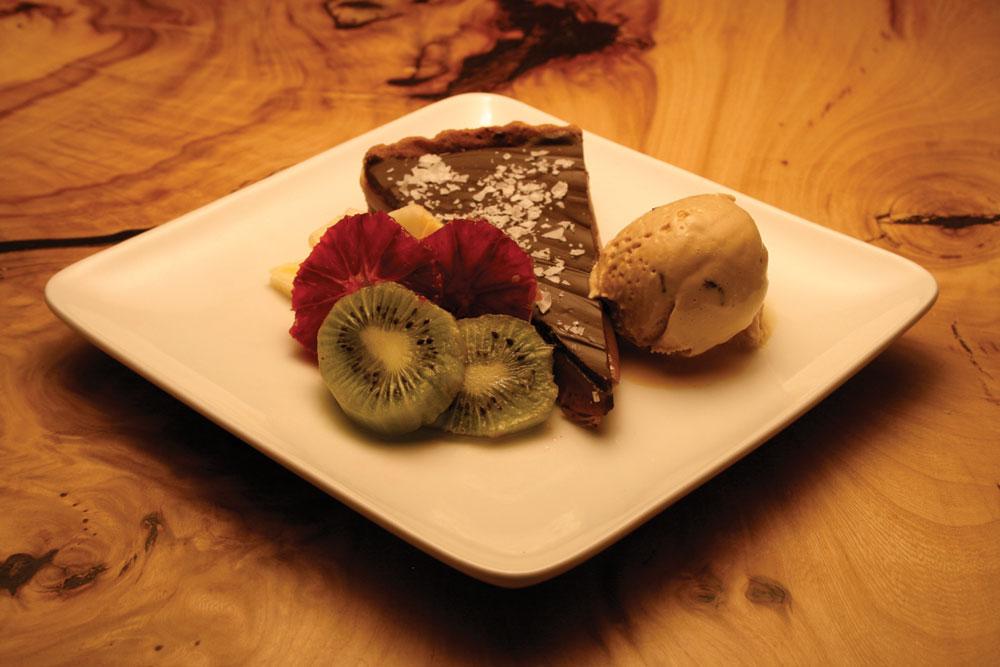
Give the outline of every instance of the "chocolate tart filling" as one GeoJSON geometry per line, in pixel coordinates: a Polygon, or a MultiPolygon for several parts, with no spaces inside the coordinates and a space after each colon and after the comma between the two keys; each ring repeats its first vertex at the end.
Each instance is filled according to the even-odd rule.
{"type": "Polygon", "coordinates": [[[444,220],[459,218],[484,218],[514,238],[533,258],[540,296],[532,321],[544,338],[555,346],[554,371],[559,390],[558,403],[571,419],[595,427],[613,406],[612,390],[617,373],[617,348],[614,335],[600,303],[587,297],[589,273],[597,258],[599,239],[589,195],[588,176],[584,163],[582,135],[578,128],[549,125],[535,126],[517,123],[504,126],[442,132],[434,138],[411,137],[390,145],[378,145],[368,150],[363,163],[362,186],[370,209],[389,211],[413,202],[421,205],[444,220]]]}

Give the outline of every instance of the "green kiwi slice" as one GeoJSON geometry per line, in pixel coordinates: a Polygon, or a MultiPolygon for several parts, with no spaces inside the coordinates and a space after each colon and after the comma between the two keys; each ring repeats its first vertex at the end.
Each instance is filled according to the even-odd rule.
{"type": "Polygon", "coordinates": [[[524,320],[504,315],[485,315],[479,317],[459,320],[458,325],[465,351],[465,370],[462,385],[452,405],[437,419],[436,426],[457,434],[495,437],[519,431],[543,422],[552,411],[557,393],[552,370],[552,347],[543,341],[532,325],[524,320]]]}
{"type": "Polygon", "coordinates": [[[386,282],[362,288],[338,300],[324,320],[317,337],[317,349],[320,371],[325,383],[342,409],[350,418],[372,430],[387,435],[398,435],[410,432],[433,422],[452,402],[463,379],[462,345],[456,321],[449,313],[398,284],[386,282]]]}

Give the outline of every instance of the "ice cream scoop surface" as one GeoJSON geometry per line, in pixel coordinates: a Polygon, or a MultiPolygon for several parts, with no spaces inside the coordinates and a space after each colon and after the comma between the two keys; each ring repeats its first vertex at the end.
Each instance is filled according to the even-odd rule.
{"type": "Polygon", "coordinates": [[[709,194],[690,197],[653,209],[628,225],[603,249],[590,277],[590,296],[611,302],[617,331],[633,344],[658,352],[690,356],[699,354],[728,340],[751,324],[760,311],[767,289],[768,255],[753,219],[730,195],[709,194]]]}

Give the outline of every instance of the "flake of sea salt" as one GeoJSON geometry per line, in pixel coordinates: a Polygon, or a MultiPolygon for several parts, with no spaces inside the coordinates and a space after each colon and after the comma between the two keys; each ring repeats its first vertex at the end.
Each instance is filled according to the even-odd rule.
{"type": "Polygon", "coordinates": [[[472,199],[477,202],[481,202],[485,197],[488,194],[495,191],[495,188],[489,185],[487,185],[473,195],[472,199]]]}
{"type": "Polygon", "coordinates": [[[546,290],[540,289],[538,290],[539,296],[537,303],[538,309],[543,314],[547,313],[551,307],[552,301],[552,295],[546,290]]]}
{"type": "Polygon", "coordinates": [[[431,185],[445,187],[450,184],[466,182],[470,176],[457,173],[436,154],[424,154],[419,157],[416,165],[398,181],[398,186],[403,195],[415,200],[425,199],[427,195],[427,190],[431,185]]]}
{"type": "Polygon", "coordinates": [[[559,257],[554,265],[548,267],[542,270],[542,277],[555,284],[559,284],[560,282],[559,275],[565,267],[565,262],[559,257]]]}

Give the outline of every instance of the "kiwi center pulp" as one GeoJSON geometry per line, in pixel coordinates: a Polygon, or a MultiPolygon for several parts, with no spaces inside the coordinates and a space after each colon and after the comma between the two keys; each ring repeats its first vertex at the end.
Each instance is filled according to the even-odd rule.
{"type": "Polygon", "coordinates": [[[361,341],[372,358],[380,362],[386,371],[390,373],[398,373],[410,367],[414,360],[414,350],[411,336],[402,331],[387,330],[377,326],[367,326],[360,333],[361,341]]]}
{"type": "Polygon", "coordinates": [[[463,390],[466,394],[479,396],[490,393],[492,388],[504,382],[511,375],[510,370],[505,363],[498,361],[472,363],[466,367],[463,386],[463,390]]]}

